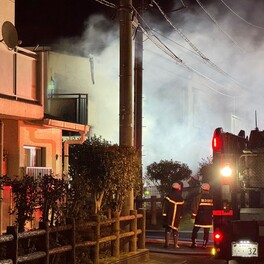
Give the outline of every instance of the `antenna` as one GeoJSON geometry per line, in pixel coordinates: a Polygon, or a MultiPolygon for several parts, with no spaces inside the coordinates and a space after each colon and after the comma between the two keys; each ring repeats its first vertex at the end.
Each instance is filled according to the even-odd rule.
{"type": "Polygon", "coordinates": [[[258,130],[257,121],[257,111],[255,109],[255,122],[256,130],[258,130]]]}
{"type": "Polygon", "coordinates": [[[2,26],[2,36],[3,38],[0,42],[4,41],[8,48],[12,50],[13,49],[21,42],[18,39],[17,31],[14,25],[9,21],[5,21],[2,26]]]}

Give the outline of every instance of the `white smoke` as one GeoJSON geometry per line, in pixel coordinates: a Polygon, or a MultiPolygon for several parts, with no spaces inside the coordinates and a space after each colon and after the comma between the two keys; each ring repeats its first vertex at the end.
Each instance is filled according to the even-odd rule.
{"type": "MultiPolygon", "coordinates": [[[[196,74],[173,62],[163,60],[166,55],[153,55],[154,47],[147,39],[144,43],[144,95],[145,101],[144,122],[146,126],[144,130],[144,164],[148,165],[152,162],[162,159],[174,159],[188,164],[194,171],[197,167],[198,162],[211,154],[211,141],[213,130],[217,127],[223,127],[226,131],[238,133],[240,129],[244,129],[248,132],[255,127],[254,114],[256,109],[262,120],[258,121],[259,127],[263,129],[262,91],[263,75],[263,46],[262,42],[264,30],[253,28],[237,18],[231,13],[223,12],[215,4],[207,7],[210,13],[217,17],[218,25],[214,23],[202,9],[197,8],[195,12],[182,11],[174,15],[170,15],[171,20],[204,55],[232,77],[220,74],[210,68],[209,63],[204,62],[190,51],[186,53],[186,49],[182,49],[181,46],[191,48],[168,23],[168,28],[171,28],[172,32],[163,37],[165,18],[162,27],[161,35],[155,34],[163,41],[188,65],[196,69],[200,74],[196,74]],[[240,123],[231,128],[232,116],[237,116],[235,121],[240,123]],[[201,76],[206,75],[208,80],[201,76]],[[219,85],[214,84],[215,80],[219,85]],[[166,40],[168,37],[171,41],[166,40]]],[[[233,6],[243,17],[248,17],[248,10],[241,9],[241,4],[238,9],[233,6]]],[[[160,28],[154,19],[149,22],[150,28],[160,28]]],[[[256,20],[252,23],[261,23],[256,20]]],[[[264,27],[264,19],[262,23],[264,27]]]]}
{"type": "MultiPolygon", "coordinates": [[[[199,6],[194,10],[186,8],[176,13],[171,13],[169,17],[175,26],[181,29],[191,42],[212,62],[224,71],[225,75],[218,72],[209,63],[195,55],[193,50],[165,20],[159,21],[154,17],[145,15],[145,21],[154,31],[150,34],[156,34],[187,66],[196,70],[198,74],[188,69],[183,65],[176,64],[172,59],[154,45],[148,38],[144,37],[143,76],[143,167],[163,159],[172,159],[186,164],[195,172],[201,159],[208,157],[211,153],[211,140],[214,129],[221,126],[226,131],[238,133],[240,129],[244,129],[248,134],[255,126],[255,109],[258,113],[258,127],[263,130],[264,110],[262,106],[263,80],[263,67],[264,51],[262,42],[264,30],[255,28],[245,23],[226,8],[220,1],[206,7],[218,22],[217,26],[199,6]],[[228,38],[224,31],[233,39],[228,38]]],[[[66,50],[70,50],[74,43],[81,51],[82,55],[89,58],[89,53],[93,55],[95,84],[89,88],[89,93],[93,106],[92,128],[93,132],[114,143],[119,143],[119,37],[118,26],[113,26],[113,22],[105,21],[102,16],[92,16],[87,22],[87,27],[81,40],[68,40],[68,44],[63,44],[66,50]]],[[[243,0],[234,2],[225,0],[239,15],[255,24],[264,26],[264,20],[261,14],[264,5],[257,0],[254,7],[251,1],[243,0]]]]}

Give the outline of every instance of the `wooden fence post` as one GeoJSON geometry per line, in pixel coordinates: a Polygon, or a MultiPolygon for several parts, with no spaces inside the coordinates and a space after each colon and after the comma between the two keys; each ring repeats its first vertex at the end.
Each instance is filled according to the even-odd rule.
{"type": "Polygon", "coordinates": [[[44,259],[43,258],[43,263],[45,264],[49,264],[49,241],[50,243],[49,234],[49,226],[48,222],[40,222],[39,225],[39,229],[43,229],[47,232],[45,232],[45,237],[43,242],[43,246],[42,250],[45,251],[46,255],[44,259]]]}
{"type": "Polygon", "coordinates": [[[120,213],[118,212],[114,212],[113,215],[115,222],[113,224],[113,232],[115,236],[116,234],[116,240],[113,241],[112,246],[112,255],[115,257],[119,257],[120,255],[120,221],[119,216],[120,218],[120,213]]]}
{"type": "Polygon", "coordinates": [[[67,224],[71,224],[72,226],[72,227],[69,231],[70,241],[72,248],[70,255],[71,261],[72,264],[75,264],[76,260],[76,226],[75,219],[71,218],[69,219],[67,219],[66,222],[67,224]]]}
{"type": "Polygon", "coordinates": [[[100,251],[99,253],[100,247],[99,241],[100,237],[100,221],[101,223],[100,215],[95,215],[96,225],[94,228],[94,232],[96,245],[94,246],[93,263],[95,264],[99,264],[99,259],[100,251]]]}
{"type": "Polygon", "coordinates": [[[135,234],[131,237],[130,250],[131,252],[135,252],[137,249],[137,210],[130,210],[130,215],[134,215],[135,217],[131,222],[131,231],[135,232],[133,233],[135,234]]]}
{"type": "Polygon", "coordinates": [[[143,207],[143,205],[142,198],[139,196],[137,196],[135,200],[135,207],[138,211],[138,209],[143,207]]]}
{"type": "Polygon", "coordinates": [[[155,196],[151,196],[151,223],[152,225],[156,225],[157,224],[156,213],[156,209],[157,197],[155,196]]]}
{"type": "Polygon", "coordinates": [[[138,248],[141,249],[145,249],[145,242],[146,226],[146,210],[144,208],[140,208],[138,211],[138,213],[143,215],[144,216],[140,219],[139,224],[139,229],[143,230],[142,231],[140,235],[139,234],[138,244],[138,248]]]}
{"type": "Polygon", "coordinates": [[[16,226],[8,226],[7,228],[7,232],[5,233],[13,235],[13,240],[8,243],[7,248],[7,254],[6,254],[8,259],[12,259],[13,264],[17,264],[18,254],[18,227],[16,226]]]}

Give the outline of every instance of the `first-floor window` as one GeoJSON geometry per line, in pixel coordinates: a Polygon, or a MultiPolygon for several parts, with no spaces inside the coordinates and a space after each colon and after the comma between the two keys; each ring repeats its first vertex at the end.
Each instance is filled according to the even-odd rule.
{"type": "Polygon", "coordinates": [[[44,167],[46,166],[45,153],[45,148],[41,147],[29,146],[24,146],[24,162],[25,167],[44,167]]]}

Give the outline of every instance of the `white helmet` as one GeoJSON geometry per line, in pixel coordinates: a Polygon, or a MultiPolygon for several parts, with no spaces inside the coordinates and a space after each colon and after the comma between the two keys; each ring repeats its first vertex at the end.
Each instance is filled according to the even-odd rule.
{"type": "Polygon", "coordinates": [[[210,189],[210,185],[207,183],[203,183],[201,187],[203,190],[209,191],[210,189]]]}

